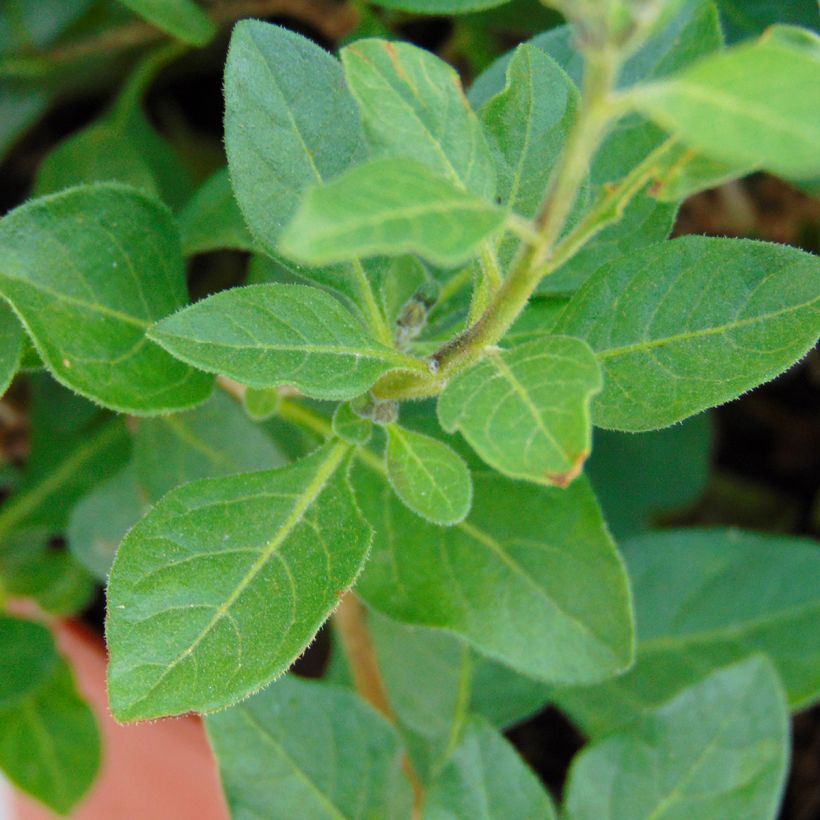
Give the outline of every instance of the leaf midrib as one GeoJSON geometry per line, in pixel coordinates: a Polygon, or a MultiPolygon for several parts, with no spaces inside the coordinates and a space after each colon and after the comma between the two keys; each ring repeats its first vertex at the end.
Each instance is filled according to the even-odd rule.
{"type": "Polygon", "coordinates": [[[260,552],[259,556],[236,586],[226,600],[216,608],[211,618],[194,640],[167,665],[153,684],[147,688],[143,695],[130,703],[126,709],[117,710],[124,715],[133,714],[134,708],[145,701],[154,693],[173,670],[186,658],[192,655],[199,645],[225,616],[229,614],[231,608],[301,521],[304,515],[330,481],[350,447],[346,442],[338,441],[329,450],[325,459],[317,469],[316,474],[299,497],[275,535],[260,552]]]}

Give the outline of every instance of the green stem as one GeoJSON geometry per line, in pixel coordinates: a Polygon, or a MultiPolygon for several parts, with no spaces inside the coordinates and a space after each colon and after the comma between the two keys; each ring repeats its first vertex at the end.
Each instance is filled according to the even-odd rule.
{"type": "Polygon", "coordinates": [[[476,322],[437,351],[430,359],[431,376],[423,379],[418,377],[394,378],[375,389],[380,399],[421,398],[438,394],[449,379],[478,359],[486,347],[497,344],[521,312],[544,275],[544,266],[548,263],[587,174],[593,157],[617,108],[610,98],[620,63],[618,52],[609,49],[588,53],[584,89],[584,102],[565,149],[548,186],[546,195],[534,222],[537,234],[530,243],[524,242],[510,273],[495,294],[487,308],[476,322]]]}

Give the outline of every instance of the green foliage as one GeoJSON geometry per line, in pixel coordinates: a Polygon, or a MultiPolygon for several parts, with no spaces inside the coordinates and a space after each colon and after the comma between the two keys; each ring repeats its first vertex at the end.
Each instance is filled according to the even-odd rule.
{"type": "Polygon", "coordinates": [[[177,230],[169,213],[155,201],[127,187],[109,184],[80,187],[27,203],[5,217],[0,225],[0,293],[10,302],[51,373],[64,385],[112,409],[139,414],[162,412],[192,406],[204,400],[211,390],[211,379],[176,360],[145,336],[150,325],[182,306],[187,299],[177,230]]]}
{"type": "Polygon", "coordinates": [[[448,763],[431,785],[425,806],[424,817],[431,820],[467,817],[489,820],[508,818],[540,818],[552,820],[556,817],[550,798],[538,780],[503,737],[490,726],[474,717],[465,727],[463,736],[448,763]]]}
{"type": "Polygon", "coordinates": [[[295,816],[323,818],[402,817],[410,810],[409,785],[401,774],[402,751],[396,731],[353,694],[332,686],[287,677],[236,708],[207,718],[206,726],[220,764],[220,773],[229,806],[234,817],[291,818],[295,816]]]}
{"type": "Polygon", "coordinates": [[[432,523],[449,526],[460,522],[467,516],[472,502],[472,483],[469,470],[460,456],[444,443],[428,436],[392,424],[388,427],[385,465],[388,480],[398,496],[409,508],[432,523]]]}
{"type": "Polygon", "coordinates": [[[820,138],[820,127],[813,113],[820,105],[820,92],[816,81],[820,68],[820,57],[816,45],[798,47],[796,42],[770,36],[750,45],[743,45],[708,58],[670,79],[638,89],[631,94],[637,106],[684,142],[719,160],[749,164],[789,176],[811,176],[820,172],[817,145],[820,138]],[[795,91],[782,93],[785,85],[795,91]]]}
{"type": "Polygon", "coordinates": [[[284,671],[302,651],[360,571],[370,545],[371,533],[353,501],[344,466],[347,444],[329,444],[294,465],[277,470],[188,483],[167,494],[127,536],[117,554],[108,585],[109,694],[114,715],[124,721],[195,711],[216,711],[259,689],[284,671]],[[212,679],[222,680],[225,687],[213,688],[212,679]],[[134,665],[135,651],[142,660],[134,665]]]}
{"type": "Polygon", "coordinates": [[[217,32],[213,23],[193,0],[118,0],[154,25],[186,43],[199,46],[205,45],[217,32]]]}
{"type": "Polygon", "coordinates": [[[504,212],[468,193],[443,176],[433,173],[424,165],[406,160],[380,159],[354,168],[322,187],[309,190],[296,214],[282,236],[280,246],[284,255],[301,262],[319,265],[379,254],[396,255],[414,252],[436,265],[454,266],[473,257],[480,243],[498,232],[504,221],[504,212]]]}
{"type": "MultiPolygon", "coordinates": [[[[45,2],[15,2],[0,10],[0,151],[4,151],[53,101],[93,92],[113,101],[77,133],[52,135],[52,121],[13,157],[12,191],[33,176],[33,198],[0,218],[0,388],[9,390],[1,411],[0,605],[25,597],[59,617],[84,611],[99,581],[107,583],[108,692],[113,716],[124,722],[203,712],[231,812],[235,817],[555,818],[551,797],[500,733],[551,702],[591,740],[573,765],[561,817],[773,817],[786,773],[787,710],[807,707],[820,697],[818,545],[806,538],[693,528],[658,532],[657,526],[710,521],[710,511],[692,507],[709,483],[711,424],[703,413],[785,372],[810,350],[820,332],[820,263],[804,250],[745,239],[669,236],[682,198],[762,169],[811,187],[817,174],[818,38],[793,23],[813,24],[802,4],[748,3],[741,20],[731,2],[636,0],[553,2],[569,20],[500,57],[496,48],[559,22],[559,14],[499,0],[386,0],[358,17],[345,7],[304,11],[306,24],[338,49],[339,59],[301,35],[260,21],[237,20],[225,65],[224,155],[182,104],[166,106],[165,84],[192,88],[219,48],[218,28],[242,16],[247,4],[45,2]],[[458,18],[442,52],[469,75],[489,64],[465,97],[457,71],[436,54],[393,38],[411,19],[395,10],[429,14],[483,12],[458,18]],[[320,683],[283,676],[332,615],[331,662],[320,683]],[[724,49],[720,14],[734,44],[724,49]]],[[[45,628],[0,613],[0,766],[11,781],[56,811],[69,812],[86,791],[99,764],[99,741],[93,719],[45,628]]]]}
{"type": "Polygon", "coordinates": [[[32,794],[57,813],[67,814],[83,796],[95,778],[100,762],[100,739],[93,714],[77,693],[73,677],[65,661],[57,654],[52,637],[46,628],[33,622],[0,616],[0,766],[13,783],[24,791],[32,794]]]}
{"type": "Polygon", "coordinates": [[[460,431],[485,462],[506,475],[549,485],[566,486],[577,477],[590,450],[591,429],[589,411],[590,398],[601,389],[601,376],[595,356],[587,345],[577,339],[551,336],[515,347],[508,351],[493,351],[478,365],[461,374],[448,384],[438,403],[438,414],[443,428],[449,432],[460,431]]]}
{"type": "Polygon", "coordinates": [[[601,686],[560,692],[557,699],[590,734],[599,735],[630,720],[645,708],[658,705],[714,669],[756,651],[765,652],[777,669],[791,705],[801,707],[820,698],[820,678],[817,660],[820,649],[816,632],[810,625],[817,618],[818,594],[815,581],[820,567],[820,556],[815,543],[806,540],[717,530],[695,530],[646,535],[621,544],[632,582],[638,633],[638,652],[635,665],[624,675],[601,686]]]}
{"type": "Polygon", "coordinates": [[[588,747],[574,762],[568,787],[566,816],[575,820],[696,816],[705,820],[732,817],[767,819],[775,815],[785,775],[788,756],[787,712],[781,687],[772,666],[759,656],[716,672],[624,730],[588,747]]]}
{"type": "Polygon", "coordinates": [[[372,339],[361,324],[330,295],[309,286],[269,284],[232,289],[215,295],[169,317],[152,328],[149,335],[177,357],[207,371],[225,374],[257,389],[291,384],[314,398],[345,399],[359,395],[368,389],[380,375],[396,368],[418,367],[418,362],[372,339]]]}
{"type": "Polygon", "coordinates": [[[411,624],[440,627],[462,636],[479,651],[528,675],[555,682],[598,680],[628,666],[632,652],[632,630],[629,594],[623,569],[587,484],[580,480],[567,490],[547,489],[513,482],[491,473],[473,473],[474,490],[472,513],[463,523],[444,529],[422,522],[397,499],[387,481],[368,467],[354,467],[353,480],[358,502],[376,532],[372,556],[357,588],[370,605],[392,618],[411,624]],[[503,611],[481,601],[504,601],[503,611]]]}
{"type": "Polygon", "coordinates": [[[604,388],[593,404],[593,419],[598,426],[635,432],[663,427],[709,407],[725,402],[783,371],[812,347],[817,337],[820,294],[820,265],[815,257],[790,248],[748,241],[695,237],[686,237],[649,248],[597,272],[572,300],[556,324],[555,332],[581,337],[594,349],[604,373],[604,388]],[[616,296],[618,309],[606,311],[616,296]]]}

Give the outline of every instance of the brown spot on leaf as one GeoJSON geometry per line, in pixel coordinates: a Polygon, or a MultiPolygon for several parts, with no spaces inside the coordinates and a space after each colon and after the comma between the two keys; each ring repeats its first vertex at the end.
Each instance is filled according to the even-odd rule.
{"type": "Polygon", "coordinates": [[[567,471],[560,473],[548,473],[544,476],[548,482],[562,489],[566,488],[571,484],[573,480],[579,476],[583,468],[584,463],[589,454],[588,452],[581,452],[573,462],[571,466],[567,471]]]}

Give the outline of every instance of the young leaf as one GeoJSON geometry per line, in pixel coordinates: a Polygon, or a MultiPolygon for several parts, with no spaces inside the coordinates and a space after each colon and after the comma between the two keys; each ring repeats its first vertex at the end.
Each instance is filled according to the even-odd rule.
{"type": "Polygon", "coordinates": [[[321,187],[310,189],[293,219],[282,234],[280,248],[284,255],[302,263],[321,265],[381,254],[397,256],[407,253],[416,253],[433,263],[444,266],[454,266],[466,261],[476,254],[479,244],[499,231],[505,220],[504,212],[415,161],[388,158],[375,160],[355,167],[321,187]]]}
{"type": "Polygon", "coordinates": [[[358,104],[371,155],[414,159],[485,200],[490,200],[495,192],[495,174],[492,157],[477,118],[463,94],[459,78],[452,68],[430,52],[407,43],[395,43],[377,39],[364,39],[342,49],[341,58],[347,82],[358,104]]]}
{"type": "Polygon", "coordinates": [[[267,420],[275,416],[282,400],[279,391],[275,388],[247,388],[243,395],[243,407],[247,415],[256,422],[267,420]]]}
{"type": "Polygon", "coordinates": [[[333,432],[336,436],[353,445],[364,445],[369,441],[372,433],[372,424],[371,420],[358,416],[352,409],[349,402],[338,404],[332,419],[333,432]]]}
{"type": "Polygon", "coordinates": [[[820,141],[820,124],[815,114],[820,107],[820,52],[815,48],[798,46],[781,38],[764,38],[760,42],[736,47],[705,59],[664,81],[635,89],[630,96],[634,104],[683,142],[718,160],[765,168],[786,176],[811,176],[820,173],[820,158],[817,146],[820,141]]]}
{"type": "Polygon", "coordinates": [[[227,169],[224,168],[213,174],[198,190],[178,216],[183,254],[189,256],[216,250],[227,249],[253,252],[257,250],[257,245],[246,226],[244,218],[235,200],[227,169]]]}
{"type": "Polygon", "coordinates": [[[203,46],[216,34],[216,26],[204,12],[193,0],[120,0],[121,3],[154,25],[182,41],[195,46],[203,46]]]}
{"type": "Polygon", "coordinates": [[[542,50],[526,44],[516,48],[507,68],[505,88],[481,108],[480,115],[494,156],[498,179],[498,195],[502,203],[517,213],[529,218],[535,215],[542,201],[550,176],[563,148],[570,129],[575,119],[579,102],[578,90],[562,69],[542,50]]]}
{"type": "MultiPolygon", "coordinates": [[[[342,70],[337,60],[306,38],[278,26],[244,19],[234,27],[225,72],[225,141],[232,186],[249,229],[268,254],[279,258],[279,237],[285,225],[290,222],[307,188],[325,182],[367,156],[356,104],[345,85],[342,70]]],[[[360,266],[349,264],[325,269],[296,269],[300,276],[333,289],[356,302],[365,273],[360,266]]]]}
{"type": "Polygon", "coordinates": [[[175,356],[204,370],[224,374],[252,387],[268,388],[286,384],[295,386],[308,396],[325,399],[348,399],[364,393],[384,372],[396,369],[418,369],[423,366],[419,361],[389,348],[372,339],[357,320],[333,296],[309,286],[268,284],[236,288],[218,293],[166,319],[152,328],[149,335],[175,356]]]}
{"type": "Polygon", "coordinates": [[[774,670],[764,658],[758,656],[716,672],[630,727],[584,750],[572,764],[566,801],[567,820],[638,820],[642,818],[698,817],[707,820],[733,817],[766,820],[775,816],[786,774],[789,742],[788,718],[781,685],[774,670]]]}
{"type": "MultiPolygon", "coordinates": [[[[0,768],[12,783],[58,813],[67,814],[87,792],[97,773],[100,762],[100,738],[91,708],[79,696],[69,667],[57,656],[51,636],[43,626],[0,616],[0,658],[15,661],[33,661],[24,667],[28,679],[24,687],[16,686],[16,698],[4,699],[0,691],[0,768]],[[32,657],[35,646],[42,654],[32,657]]],[[[7,674],[0,674],[4,689],[8,684],[7,674]]]]}
{"type": "Polygon", "coordinates": [[[357,588],[368,604],[388,616],[408,624],[442,628],[460,635],[481,652],[531,677],[552,681],[599,680],[625,668],[632,659],[631,605],[625,573],[588,485],[582,479],[563,491],[514,482],[492,474],[474,473],[474,503],[468,520],[447,529],[422,522],[397,499],[382,475],[369,463],[355,466],[352,474],[358,503],[376,531],[374,553],[357,588]]]}
{"type": "Polygon", "coordinates": [[[126,537],[117,554],[108,585],[109,695],[113,713],[119,720],[131,721],[190,711],[208,712],[221,709],[254,692],[284,671],[301,653],[358,574],[367,555],[372,534],[355,504],[342,464],[349,446],[339,442],[326,445],[301,461],[279,470],[197,481],[182,486],[167,494],[126,537]]]}
{"type": "Polygon", "coordinates": [[[411,795],[401,767],[402,751],[396,731],[379,715],[354,694],[326,684],[287,677],[243,703],[206,719],[206,728],[219,764],[223,787],[232,816],[291,820],[295,817],[338,818],[399,818],[409,816],[411,795]]]}
{"type": "Polygon", "coordinates": [[[820,262],[816,257],[789,247],[750,241],[689,236],[659,244],[598,271],[576,295],[558,321],[553,331],[585,339],[596,353],[605,375],[604,390],[593,403],[593,419],[598,426],[636,432],[664,427],[704,409],[731,400],[743,392],[777,375],[799,359],[814,344],[820,329],[820,262]]]}
{"type": "Polygon", "coordinates": [[[5,301],[0,301],[0,396],[4,395],[12,380],[16,374],[20,364],[23,347],[24,333],[19,321],[10,307],[5,301]]]}
{"type": "Polygon", "coordinates": [[[473,717],[467,724],[462,737],[449,762],[429,788],[425,801],[424,820],[450,820],[454,818],[474,818],[478,820],[507,820],[511,818],[538,818],[542,820],[554,820],[556,816],[550,797],[534,773],[530,770],[507,740],[497,731],[480,718],[473,717]]]}
{"type": "Polygon", "coordinates": [[[188,302],[177,228],[165,207],[134,190],[114,183],[80,187],[32,201],[14,210],[0,221],[0,293],[7,298],[25,326],[45,364],[61,383],[101,404],[121,412],[148,414],[185,408],[202,402],[212,390],[212,379],[179,362],[145,336],[146,330],[155,322],[188,302]]]}
{"type": "Polygon", "coordinates": [[[247,418],[238,404],[224,394],[216,394],[207,403],[186,413],[169,415],[147,420],[141,423],[134,440],[134,456],[139,484],[153,502],[180,484],[200,479],[271,469],[285,465],[286,459],[262,429],[247,418]]]}
{"type": "Polygon", "coordinates": [[[506,475],[564,488],[578,476],[591,447],[590,400],[601,388],[601,375],[595,356],[585,343],[572,338],[549,336],[512,349],[488,352],[478,364],[459,374],[447,386],[438,401],[438,414],[443,428],[449,432],[460,431],[484,461],[506,475]]]}
{"type": "Polygon", "coordinates": [[[387,475],[391,485],[399,497],[411,510],[432,523],[447,526],[460,522],[468,515],[472,500],[472,483],[469,470],[459,455],[444,443],[434,438],[391,424],[387,430],[387,446],[385,452],[385,460],[387,475]]]}
{"type": "Polygon", "coordinates": [[[820,552],[812,541],[782,536],[761,536],[729,530],[687,530],[646,535],[625,542],[622,546],[632,582],[639,641],[637,663],[618,679],[591,688],[562,690],[554,695],[588,734],[601,735],[665,701],[712,670],[756,651],[765,652],[775,665],[787,691],[789,702],[794,709],[808,706],[820,696],[820,637],[813,625],[820,616],[820,593],[815,580],[820,576],[820,552]]]}

